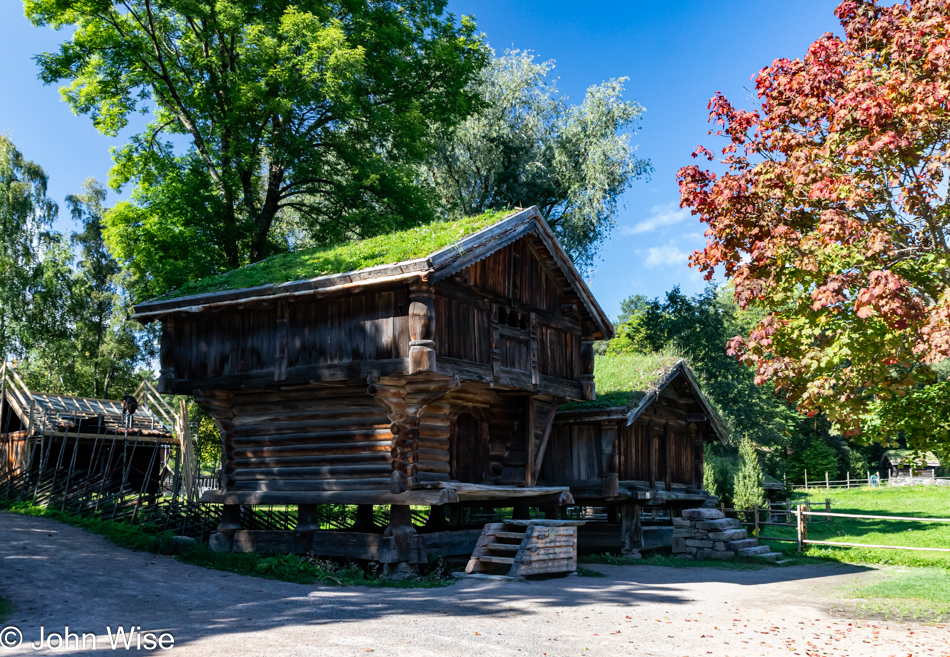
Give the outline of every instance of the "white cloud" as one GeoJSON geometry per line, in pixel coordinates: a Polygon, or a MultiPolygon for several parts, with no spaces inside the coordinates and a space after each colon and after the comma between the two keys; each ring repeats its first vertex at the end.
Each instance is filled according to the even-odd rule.
{"type": "Polygon", "coordinates": [[[625,226],[621,228],[621,234],[626,235],[634,235],[649,232],[655,230],[660,227],[674,225],[687,219],[691,214],[689,210],[678,207],[678,202],[665,203],[667,204],[654,205],[650,210],[649,216],[645,219],[631,226],[625,226]]]}
{"type": "Polygon", "coordinates": [[[652,247],[647,250],[647,256],[643,266],[649,268],[685,264],[688,260],[689,254],[676,247],[672,243],[658,247],[652,247]]]}

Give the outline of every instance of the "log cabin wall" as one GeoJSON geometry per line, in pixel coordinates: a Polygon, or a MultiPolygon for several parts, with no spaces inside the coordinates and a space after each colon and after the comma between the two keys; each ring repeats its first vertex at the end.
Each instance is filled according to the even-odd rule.
{"type": "Polygon", "coordinates": [[[225,449],[224,472],[229,489],[239,491],[315,491],[385,489],[390,485],[392,436],[389,419],[386,412],[367,391],[366,381],[349,381],[333,387],[302,387],[295,389],[249,389],[237,391],[204,391],[196,394],[196,400],[219,424],[225,449]]]}
{"type": "Polygon", "coordinates": [[[456,480],[466,483],[493,484],[522,484],[525,480],[527,425],[527,396],[503,396],[488,388],[462,388],[448,394],[427,406],[421,416],[419,427],[417,472],[419,481],[456,480]]]}
{"type": "Polygon", "coordinates": [[[390,367],[394,371],[402,371],[409,353],[408,288],[376,290],[334,298],[258,303],[246,308],[221,310],[216,312],[174,315],[164,321],[161,358],[163,378],[172,382],[174,392],[190,392],[193,387],[235,388],[244,385],[262,385],[274,381],[300,381],[347,378],[346,364],[367,362],[390,367]]]}

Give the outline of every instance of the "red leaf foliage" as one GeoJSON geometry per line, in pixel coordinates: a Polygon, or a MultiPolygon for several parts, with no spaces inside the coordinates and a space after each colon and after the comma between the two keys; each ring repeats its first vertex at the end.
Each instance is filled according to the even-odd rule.
{"type": "MultiPolygon", "coordinates": [[[[750,335],[730,341],[727,351],[755,367],[759,383],[770,381],[805,412],[825,411],[850,436],[860,431],[860,420],[872,400],[888,398],[933,375],[929,365],[950,355],[950,252],[947,245],[950,204],[947,188],[950,162],[950,4],[940,0],[911,0],[888,6],[869,0],[848,0],[835,9],[845,38],[829,33],[814,42],[800,59],[777,59],[754,77],[760,108],[753,112],[737,109],[719,92],[709,101],[711,134],[725,138],[716,173],[693,164],[678,170],[681,203],[708,224],[706,248],[691,255],[691,264],[710,278],[718,268],[732,281],[739,306],[765,308],[769,313],[750,335]]],[[[714,153],[700,145],[693,154],[715,159],[714,153]]]]}

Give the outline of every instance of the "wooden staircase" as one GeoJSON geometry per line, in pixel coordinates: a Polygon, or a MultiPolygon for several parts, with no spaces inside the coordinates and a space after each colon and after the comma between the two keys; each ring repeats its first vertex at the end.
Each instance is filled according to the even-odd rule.
{"type": "Polygon", "coordinates": [[[577,528],[583,521],[539,520],[512,520],[490,523],[485,526],[465,571],[467,574],[482,573],[520,578],[533,575],[575,572],[577,565],[577,528]]]}

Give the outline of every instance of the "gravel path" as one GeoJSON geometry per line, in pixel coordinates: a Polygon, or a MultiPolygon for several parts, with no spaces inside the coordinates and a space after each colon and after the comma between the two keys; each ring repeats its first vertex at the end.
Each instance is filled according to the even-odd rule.
{"type": "Polygon", "coordinates": [[[25,639],[18,649],[0,648],[0,656],[34,654],[91,654],[72,643],[68,649],[36,651],[29,645],[41,632],[96,632],[99,652],[111,653],[105,627],[139,625],[145,631],[172,633],[175,646],[165,654],[212,656],[273,655],[402,655],[447,657],[477,655],[575,655],[722,656],[759,655],[950,656],[950,626],[851,620],[830,613],[837,590],[867,575],[859,569],[841,566],[772,568],[750,571],[596,566],[607,578],[568,578],[529,582],[468,579],[446,589],[418,590],[312,587],[223,573],[182,564],[173,559],[123,550],[92,534],[47,520],[0,513],[0,593],[13,601],[15,612],[5,625],[21,629],[25,639]]]}

